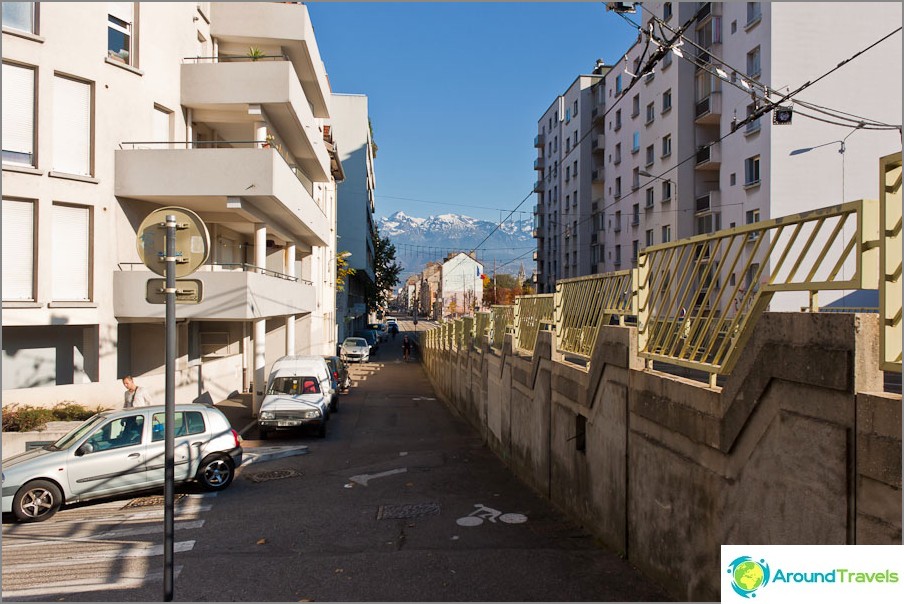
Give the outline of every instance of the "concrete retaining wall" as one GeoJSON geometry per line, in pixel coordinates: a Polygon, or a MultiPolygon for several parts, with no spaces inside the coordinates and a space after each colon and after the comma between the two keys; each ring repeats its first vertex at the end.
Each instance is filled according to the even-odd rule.
{"type": "Polygon", "coordinates": [[[423,362],[439,395],[467,419],[516,474],[681,600],[719,600],[720,544],[901,544],[901,396],[884,394],[877,359],[878,325],[876,315],[768,313],[761,319],[740,363],[722,388],[710,388],[698,382],[646,369],[637,354],[634,327],[603,327],[588,370],[566,362],[553,349],[553,333],[541,332],[533,356],[514,353],[509,335],[501,352],[490,348],[484,337],[457,351],[422,349],[423,362]]]}

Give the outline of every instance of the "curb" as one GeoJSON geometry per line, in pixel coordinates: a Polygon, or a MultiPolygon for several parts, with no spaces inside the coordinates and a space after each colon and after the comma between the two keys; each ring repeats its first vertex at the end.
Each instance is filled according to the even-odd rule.
{"type": "Polygon", "coordinates": [[[243,459],[242,463],[239,467],[245,467],[254,463],[308,454],[309,450],[309,446],[275,446],[273,447],[262,447],[244,448],[243,459]]]}

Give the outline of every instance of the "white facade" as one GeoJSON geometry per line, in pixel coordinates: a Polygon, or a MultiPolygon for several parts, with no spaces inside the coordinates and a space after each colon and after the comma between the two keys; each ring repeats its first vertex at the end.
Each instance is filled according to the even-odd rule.
{"type": "Polygon", "coordinates": [[[3,275],[3,402],[48,404],[67,399],[89,405],[120,406],[122,398],[121,376],[131,374],[161,403],[164,389],[164,307],[146,301],[147,280],[155,276],[139,261],[135,235],[142,220],[156,208],[172,205],[197,211],[211,233],[211,258],[191,278],[203,282],[202,303],[178,306],[177,400],[190,400],[207,390],[215,400],[262,384],[269,364],[283,354],[328,354],[335,350],[335,284],[336,163],[325,146],[323,128],[330,120],[330,92],[306,8],[295,3],[5,3],[3,29],[3,275]],[[32,224],[8,248],[7,215],[18,228],[32,224]]]}
{"type": "Polygon", "coordinates": [[[456,317],[466,315],[470,315],[482,305],[483,293],[483,282],[481,276],[483,272],[483,265],[465,253],[458,253],[449,257],[442,265],[441,273],[442,313],[444,317],[456,317]]]}
{"type": "MultiPolygon", "coordinates": [[[[745,120],[752,102],[749,92],[730,83],[746,77],[770,88],[772,101],[818,77],[892,31],[901,21],[900,3],[781,3],[708,3],[685,35],[705,48],[702,52],[687,41],[681,48],[684,59],[671,52],[655,65],[655,71],[627,90],[646,46],[643,39],[631,47],[591,90],[598,116],[605,113],[604,131],[598,126],[582,145],[604,140],[605,152],[594,154],[593,170],[603,170],[598,204],[592,208],[595,240],[580,247],[592,261],[587,275],[636,267],[636,253],[648,245],[863,198],[878,199],[878,158],[901,149],[901,131],[856,129],[854,125],[833,125],[812,118],[833,119],[793,103],[796,99],[889,124],[901,124],[901,37],[900,32],[790,99],[795,114],[790,125],[772,125],[772,112],[732,133],[732,122],[745,120]],[[728,82],[695,67],[689,59],[699,54],[708,55],[727,72],[728,82]],[[791,150],[826,145],[792,157],[791,150]],[[845,136],[844,154],[838,153],[845,136]]],[[[652,14],[676,30],[698,11],[702,3],[649,2],[634,16],[648,25],[652,14]]],[[[562,257],[561,242],[548,236],[538,243],[538,259],[562,257]]],[[[798,309],[807,302],[798,296],[784,294],[774,298],[772,309],[798,309]]],[[[544,283],[544,268],[538,265],[543,291],[553,291],[551,283],[544,283]]],[[[819,300],[827,303],[835,297],[828,293],[819,300]]]]}

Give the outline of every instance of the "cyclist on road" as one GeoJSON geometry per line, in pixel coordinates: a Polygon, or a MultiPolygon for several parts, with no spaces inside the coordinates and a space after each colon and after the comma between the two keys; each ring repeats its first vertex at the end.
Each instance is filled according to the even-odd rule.
{"type": "Polygon", "coordinates": [[[403,358],[406,362],[409,360],[411,351],[412,344],[408,336],[405,335],[402,342],[403,358]]]}

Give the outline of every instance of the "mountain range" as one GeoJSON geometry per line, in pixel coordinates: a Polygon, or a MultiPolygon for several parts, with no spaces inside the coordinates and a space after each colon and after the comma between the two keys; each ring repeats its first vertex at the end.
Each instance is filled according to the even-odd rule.
{"type": "Polygon", "coordinates": [[[509,220],[496,229],[498,223],[455,214],[432,215],[426,218],[414,217],[399,211],[389,216],[379,218],[377,222],[380,234],[389,238],[396,248],[396,259],[403,267],[401,278],[403,282],[408,276],[421,272],[428,261],[443,261],[449,252],[469,251],[479,245],[477,252],[478,260],[483,263],[486,272],[492,273],[494,261],[500,273],[517,274],[523,261],[528,277],[532,272],[534,265],[531,252],[535,247],[535,240],[531,237],[532,224],[530,220],[509,220]],[[490,237],[483,241],[491,233],[490,237]]]}

